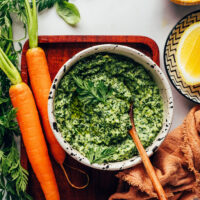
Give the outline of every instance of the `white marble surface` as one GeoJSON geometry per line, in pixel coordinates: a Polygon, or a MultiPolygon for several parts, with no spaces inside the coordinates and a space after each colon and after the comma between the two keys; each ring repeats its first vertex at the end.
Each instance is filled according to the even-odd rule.
{"type": "MultiPolygon", "coordinates": [[[[76,27],[72,27],[66,24],[62,19],[58,17],[54,8],[44,11],[39,14],[39,35],[143,35],[152,38],[158,44],[160,52],[160,65],[164,72],[163,51],[167,37],[171,30],[178,21],[187,14],[195,10],[199,10],[200,6],[183,6],[177,5],[167,0],[95,0],[70,0],[70,2],[76,4],[80,11],[81,15],[81,21],[76,27]]],[[[195,105],[195,104],[185,98],[176,91],[171,84],[174,100],[174,116],[171,130],[180,124],[191,107],[195,105]]],[[[23,30],[21,24],[14,19],[14,35],[15,39],[19,38],[23,36],[23,30]]]]}

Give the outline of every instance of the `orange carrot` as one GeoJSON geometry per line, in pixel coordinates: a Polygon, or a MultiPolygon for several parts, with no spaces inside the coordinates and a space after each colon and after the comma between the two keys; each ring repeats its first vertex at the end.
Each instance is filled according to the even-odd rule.
{"type": "Polygon", "coordinates": [[[46,144],[42,130],[38,114],[34,99],[30,89],[26,84],[22,82],[22,83],[15,85],[11,86],[9,92],[12,103],[14,108],[17,108],[17,118],[18,122],[22,135],[23,140],[29,160],[34,171],[39,181],[43,191],[47,200],[60,200],[57,186],[54,174],[48,154],[48,152],[46,144]]]}
{"type": "Polygon", "coordinates": [[[89,182],[89,178],[88,176],[84,171],[68,166],[69,167],[81,173],[86,175],[87,181],[86,185],[80,186],[76,186],[72,183],[71,182],[67,174],[63,165],[66,155],[65,151],[62,148],[57,141],[51,129],[50,124],[48,118],[48,110],[47,106],[49,93],[51,85],[51,81],[46,58],[44,51],[40,47],[36,47],[28,50],[26,54],[26,60],[27,62],[29,75],[33,93],[35,97],[36,103],[36,104],[41,115],[42,121],[43,126],[45,131],[47,140],[52,154],[57,163],[59,164],[65,175],[67,180],[71,186],[77,189],[83,189],[87,186],[89,182]]]}
{"type": "Polygon", "coordinates": [[[36,1],[32,0],[32,9],[29,3],[29,0],[25,0],[25,7],[28,21],[27,21],[29,37],[29,45],[30,49],[26,52],[26,57],[31,86],[36,102],[42,121],[44,130],[46,134],[46,137],[50,147],[50,149],[54,158],[59,164],[63,164],[66,155],[64,151],[57,141],[51,129],[48,118],[48,110],[47,106],[48,102],[48,97],[51,85],[51,80],[49,72],[45,54],[43,50],[38,47],[38,31],[37,14],[36,1]]]}
{"type": "Polygon", "coordinates": [[[48,153],[47,145],[46,144],[42,130],[38,113],[32,93],[28,85],[22,82],[20,74],[10,61],[0,47],[0,67],[11,81],[13,85],[10,88],[9,92],[11,100],[13,107],[17,109],[17,120],[20,128],[23,141],[24,142],[28,157],[34,171],[40,183],[46,199],[49,200],[58,200],[60,199],[57,185],[53,170],[48,153]]]}
{"type": "Polygon", "coordinates": [[[35,97],[36,103],[37,106],[40,114],[41,114],[42,122],[46,135],[49,145],[51,151],[54,158],[59,164],[63,164],[66,155],[64,150],[62,148],[57,141],[51,129],[48,118],[48,110],[47,106],[49,93],[51,85],[51,80],[49,72],[45,54],[43,50],[41,48],[37,47],[36,48],[32,48],[27,51],[26,56],[27,63],[30,80],[33,93],[35,97]]]}
{"type": "MultiPolygon", "coordinates": [[[[52,154],[54,158],[63,170],[66,177],[68,181],[71,186],[78,189],[82,189],[86,187],[89,183],[81,187],[76,186],[71,183],[63,165],[66,156],[65,152],[59,144],[56,139],[51,129],[48,118],[48,108],[47,108],[49,92],[51,87],[51,80],[48,68],[46,57],[44,51],[38,45],[38,39],[37,34],[38,30],[37,21],[36,0],[32,0],[33,7],[31,8],[28,0],[25,0],[25,4],[26,12],[28,16],[28,22],[29,44],[29,49],[26,54],[26,59],[28,67],[28,71],[32,89],[36,102],[42,121],[47,140],[52,154]]],[[[77,169],[70,167],[86,175],[88,181],[89,179],[87,174],[81,170],[77,169]]]]}
{"type": "Polygon", "coordinates": [[[27,51],[26,55],[30,80],[32,89],[40,115],[41,115],[43,126],[52,154],[54,158],[59,164],[63,164],[66,155],[64,150],[60,146],[52,132],[48,119],[48,111],[47,107],[49,91],[51,86],[51,80],[45,55],[44,51],[38,47],[38,31],[37,14],[36,1],[34,0],[32,2],[32,9],[29,3],[29,0],[25,0],[25,7],[28,21],[27,21],[29,37],[29,45],[30,49],[27,51]]]}

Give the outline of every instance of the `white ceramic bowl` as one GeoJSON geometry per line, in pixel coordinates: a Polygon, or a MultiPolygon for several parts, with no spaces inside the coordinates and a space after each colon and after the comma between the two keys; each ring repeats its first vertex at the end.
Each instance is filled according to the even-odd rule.
{"type": "Polygon", "coordinates": [[[106,52],[123,55],[130,58],[139,63],[143,65],[151,74],[158,86],[164,103],[164,112],[163,125],[161,130],[155,139],[152,145],[145,149],[149,157],[157,150],[157,149],[161,144],[165,138],[168,133],[171,124],[173,112],[173,99],[171,89],[169,84],[165,76],[161,70],[149,57],[138,51],[132,48],[125,46],[113,44],[106,44],[104,45],[100,45],[91,47],[84,50],[78,53],[66,62],[60,69],[55,77],[50,91],[48,103],[48,111],[51,127],[56,138],[65,151],[75,159],[83,164],[88,166],[94,168],[102,170],[120,170],[132,167],[141,162],[140,156],[135,156],[130,159],[119,162],[115,162],[103,164],[90,164],[89,160],[78,152],[78,151],[72,148],[68,142],[66,142],[57,128],[56,120],[54,114],[54,99],[57,86],[58,88],[59,83],[62,78],[75,63],[81,59],[90,55],[101,52],[106,52]]]}

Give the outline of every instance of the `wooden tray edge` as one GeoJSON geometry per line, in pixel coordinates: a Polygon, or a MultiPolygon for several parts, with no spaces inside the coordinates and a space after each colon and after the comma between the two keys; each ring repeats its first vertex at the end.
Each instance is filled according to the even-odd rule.
{"type": "MultiPolygon", "coordinates": [[[[42,35],[38,37],[38,42],[39,44],[52,43],[100,43],[98,44],[107,43],[122,43],[120,44],[134,43],[139,44],[139,43],[147,45],[151,50],[153,54],[152,55],[152,59],[158,66],[160,65],[159,50],[157,43],[152,39],[148,37],[144,36],[132,35],[128,35],[124,36],[120,35],[72,35],[50,35],[52,36],[46,35],[42,35]]],[[[24,44],[22,51],[21,62],[21,72],[22,80],[28,84],[29,80],[28,79],[28,74],[26,66],[26,59],[24,58],[29,47],[29,40],[27,40],[24,44]]],[[[21,163],[24,168],[28,170],[28,159],[23,142],[22,141],[20,146],[21,152],[21,163]]]]}

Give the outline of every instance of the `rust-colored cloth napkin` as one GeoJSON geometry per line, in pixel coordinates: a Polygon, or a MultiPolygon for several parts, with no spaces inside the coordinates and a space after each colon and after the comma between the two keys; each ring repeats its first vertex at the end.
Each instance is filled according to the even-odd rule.
{"type": "MultiPolygon", "coordinates": [[[[196,200],[200,198],[200,128],[200,107],[198,106],[191,109],[191,110],[184,120],[183,124],[170,133],[168,135],[163,143],[159,148],[157,152],[152,156],[151,160],[157,175],[164,189],[169,200],[196,200]]],[[[157,195],[154,190],[153,186],[142,164],[140,164],[132,168],[118,173],[117,176],[120,180],[117,192],[110,197],[109,200],[135,200],[156,199],[157,195]],[[127,189],[128,184],[128,190],[124,190],[127,189]]]]}

